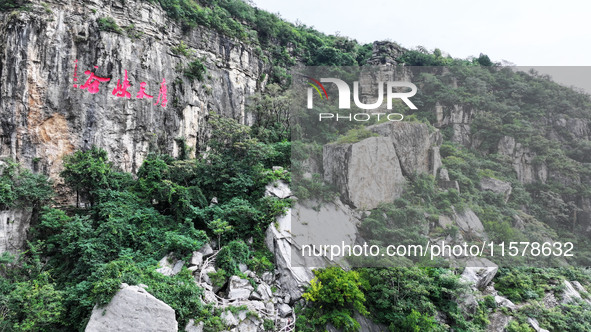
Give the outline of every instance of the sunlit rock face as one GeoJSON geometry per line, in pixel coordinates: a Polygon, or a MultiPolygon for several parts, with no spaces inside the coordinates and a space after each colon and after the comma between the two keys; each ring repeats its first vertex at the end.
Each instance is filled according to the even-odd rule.
{"type": "Polygon", "coordinates": [[[202,149],[206,139],[208,113],[213,112],[248,123],[245,107],[249,95],[264,84],[266,65],[249,46],[213,31],[198,27],[187,31],[169,19],[160,7],[146,1],[49,1],[47,9],[39,3],[31,4],[32,10],[0,13],[0,156],[13,158],[30,168],[43,172],[57,180],[64,156],[78,149],[98,146],[106,150],[116,166],[126,171],[136,171],[150,150],[178,156],[183,138],[193,154],[202,149]],[[191,80],[184,73],[189,63],[196,60],[204,64],[207,69],[201,80],[191,80]],[[111,17],[120,29],[120,33],[101,30],[97,20],[111,17]],[[98,92],[86,84],[90,73],[109,80],[98,84],[98,92]],[[113,91],[119,81],[122,86],[127,75],[129,96],[116,96],[113,91]],[[186,52],[174,51],[181,41],[186,45],[186,52]],[[142,81],[145,94],[153,97],[138,98],[142,81]],[[167,100],[164,107],[161,87],[165,86],[167,100]]]}

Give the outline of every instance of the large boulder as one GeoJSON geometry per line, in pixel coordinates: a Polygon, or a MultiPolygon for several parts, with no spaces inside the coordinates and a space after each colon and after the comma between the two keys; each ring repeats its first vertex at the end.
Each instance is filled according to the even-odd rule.
{"type": "Polygon", "coordinates": [[[387,137],[393,144],[400,163],[401,168],[404,175],[410,176],[414,173],[427,173],[435,175],[437,170],[441,165],[439,153],[439,147],[442,142],[442,136],[438,130],[423,123],[409,122],[388,122],[372,126],[367,129],[383,137],[387,137]]]}
{"type": "Polygon", "coordinates": [[[271,196],[283,199],[288,198],[292,196],[292,193],[288,185],[288,184],[281,180],[279,180],[271,184],[268,184],[265,188],[265,196],[271,196]]]}
{"type": "Polygon", "coordinates": [[[544,183],[545,183],[548,177],[548,170],[545,162],[536,162],[536,153],[531,151],[530,149],[517,142],[513,137],[508,136],[504,136],[499,140],[498,147],[498,154],[505,155],[512,159],[513,168],[517,174],[517,179],[522,183],[530,183],[538,181],[544,183]]]}
{"type": "Polygon", "coordinates": [[[461,275],[461,279],[465,281],[469,284],[474,288],[481,290],[485,289],[488,284],[492,281],[498,270],[498,266],[489,260],[484,258],[475,258],[470,260],[466,263],[466,267],[461,275]]]}
{"type": "Polygon", "coordinates": [[[235,299],[248,299],[253,291],[254,289],[249,280],[243,279],[237,276],[231,276],[229,283],[229,287],[228,298],[232,300],[235,299]]]}
{"type": "Polygon", "coordinates": [[[95,306],[85,330],[87,332],[135,331],[152,332],[162,332],[177,331],[178,327],[175,315],[175,311],[165,303],[151,295],[144,289],[138,286],[130,286],[126,284],[122,284],[121,289],[117,292],[108,305],[102,308],[95,306]]]}
{"type": "Polygon", "coordinates": [[[324,179],[338,188],[343,201],[357,208],[368,210],[376,208],[380,203],[392,201],[401,195],[406,181],[402,173],[397,153],[390,139],[385,137],[370,137],[359,142],[346,144],[329,144],[324,146],[323,151],[324,179]]]}
{"type": "Polygon", "coordinates": [[[476,214],[475,214],[471,209],[467,208],[460,212],[455,209],[453,210],[454,214],[454,218],[455,222],[459,228],[464,234],[469,235],[475,236],[479,238],[486,238],[484,227],[482,223],[476,214]]]}
{"type": "Polygon", "coordinates": [[[10,210],[0,211],[0,253],[7,251],[12,253],[16,253],[23,248],[27,235],[28,230],[31,220],[32,213],[31,210],[23,209],[18,209],[14,210],[10,210]]]}
{"type": "Polygon", "coordinates": [[[505,202],[507,202],[510,196],[512,189],[511,183],[493,178],[489,177],[483,177],[480,181],[480,186],[482,190],[494,192],[494,193],[503,195],[505,202]]]}
{"type": "Polygon", "coordinates": [[[293,310],[289,305],[283,303],[278,305],[278,313],[280,317],[284,318],[292,314],[293,310]]]}
{"type": "Polygon", "coordinates": [[[159,261],[159,268],[155,271],[167,276],[173,276],[179,273],[184,265],[184,261],[174,258],[173,252],[168,254],[159,261]]]}

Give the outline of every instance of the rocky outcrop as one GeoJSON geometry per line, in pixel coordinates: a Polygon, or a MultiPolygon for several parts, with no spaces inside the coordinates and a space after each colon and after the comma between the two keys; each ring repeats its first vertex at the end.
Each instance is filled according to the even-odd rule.
{"type": "MultiPolygon", "coordinates": [[[[564,289],[563,287],[562,299],[561,303],[566,304],[578,301],[583,299],[581,292],[588,294],[585,288],[577,281],[570,281],[564,280],[563,283],[564,289]]],[[[591,300],[586,297],[584,301],[591,304],[591,300]]]]}
{"type": "Polygon", "coordinates": [[[339,189],[342,199],[347,203],[359,209],[375,209],[379,203],[392,201],[401,195],[406,181],[402,174],[400,164],[394,146],[388,137],[371,137],[354,144],[329,144],[324,146],[323,153],[324,175],[325,181],[335,184],[339,189]]]}
{"type": "Polygon", "coordinates": [[[455,223],[464,234],[470,237],[486,238],[486,234],[482,223],[478,217],[471,209],[467,208],[460,212],[458,212],[454,207],[453,211],[454,213],[453,218],[455,223]]]}
{"type": "Polygon", "coordinates": [[[38,3],[31,4],[31,10],[0,14],[0,156],[9,156],[32,169],[34,160],[40,160],[38,167],[53,178],[58,178],[62,157],[78,149],[96,145],[106,149],[115,165],[125,171],[135,172],[151,149],[176,156],[180,153],[177,138],[184,138],[187,145],[197,151],[201,149],[207,134],[207,113],[211,111],[248,123],[248,117],[245,110],[246,99],[262,83],[259,79],[266,68],[264,63],[250,46],[201,27],[187,31],[170,19],[160,7],[152,2],[135,0],[123,1],[97,0],[81,2],[48,0],[52,10],[47,11],[38,3]],[[183,74],[183,69],[193,59],[200,59],[208,70],[202,81],[192,81],[183,74]],[[84,73],[88,70],[111,81],[100,84],[98,93],[93,94],[79,87],[90,77],[84,73]],[[111,94],[119,79],[123,82],[126,71],[130,85],[131,98],[119,98],[111,94]],[[96,19],[111,17],[121,29],[121,33],[101,31],[96,19]],[[155,104],[163,78],[167,84],[168,103],[165,108],[155,104]],[[154,99],[136,99],[141,82],[146,82],[146,93],[154,95],[154,99]],[[187,47],[188,57],[171,51],[182,39],[187,47]],[[73,81],[76,68],[78,81],[73,81]]]}
{"type": "Polygon", "coordinates": [[[445,110],[443,106],[438,104],[435,108],[436,121],[435,124],[438,128],[443,127],[451,126],[453,129],[452,141],[467,147],[473,147],[473,138],[471,132],[471,124],[476,112],[471,109],[466,109],[461,105],[454,105],[449,110],[445,110]]]}
{"type": "Polygon", "coordinates": [[[460,189],[458,181],[454,180],[450,180],[448,170],[444,168],[439,169],[438,180],[438,186],[443,189],[445,190],[450,189],[455,189],[459,194],[460,190],[460,189]]]}
{"type": "Polygon", "coordinates": [[[511,183],[493,178],[489,177],[483,177],[480,181],[480,185],[481,189],[486,191],[490,191],[494,193],[503,195],[505,202],[507,202],[511,194],[512,190],[511,183]]]}
{"type": "Polygon", "coordinates": [[[536,161],[536,154],[531,151],[530,149],[523,147],[521,143],[517,143],[513,137],[503,136],[499,141],[497,150],[499,154],[510,157],[511,160],[519,181],[525,184],[539,181],[545,183],[548,177],[548,170],[545,163],[536,161]]]}
{"type": "Polygon", "coordinates": [[[178,331],[178,327],[174,311],[170,306],[154,297],[141,287],[122,284],[121,289],[117,292],[108,305],[103,308],[95,307],[85,330],[87,332],[133,331],[153,331],[155,332],[178,331]]]}
{"type": "Polygon", "coordinates": [[[439,149],[442,139],[438,131],[422,123],[396,122],[388,122],[367,128],[379,136],[367,138],[357,143],[337,144],[328,144],[323,147],[324,180],[338,188],[342,200],[353,207],[359,209],[368,210],[376,208],[380,203],[393,201],[401,195],[406,181],[404,176],[412,176],[416,173],[428,173],[435,176],[442,164],[439,149]]]}
{"type": "Polygon", "coordinates": [[[496,274],[498,270],[498,266],[492,262],[487,259],[483,258],[476,258],[471,260],[466,263],[466,267],[460,277],[474,288],[480,290],[484,290],[492,280],[496,274]]]}
{"type": "Polygon", "coordinates": [[[275,262],[278,282],[289,294],[292,299],[296,300],[300,298],[308,284],[314,277],[311,267],[320,266],[324,266],[325,262],[321,259],[309,260],[305,261],[296,253],[301,247],[301,243],[307,243],[302,239],[298,240],[302,242],[296,242],[292,233],[297,233],[292,226],[292,210],[290,209],[286,214],[278,218],[276,224],[269,225],[266,234],[265,242],[267,247],[275,256],[275,262]]]}
{"type": "Polygon", "coordinates": [[[498,312],[495,312],[489,316],[489,324],[487,327],[487,331],[492,332],[506,331],[505,330],[505,329],[512,319],[512,317],[506,315],[501,312],[497,311],[498,312]]]}
{"type": "Polygon", "coordinates": [[[15,254],[21,250],[26,239],[32,216],[32,209],[13,209],[11,210],[0,211],[0,254],[7,251],[15,254]]]}
{"type": "Polygon", "coordinates": [[[389,138],[394,146],[402,171],[405,176],[411,176],[415,173],[427,173],[435,175],[440,164],[439,147],[442,142],[442,137],[439,131],[423,123],[407,122],[386,122],[386,123],[375,125],[367,128],[371,131],[383,137],[389,138]]]}
{"type": "Polygon", "coordinates": [[[388,41],[375,41],[373,44],[372,57],[366,62],[370,65],[375,65],[396,66],[398,63],[397,58],[401,56],[407,50],[402,47],[396,43],[388,41]]]}

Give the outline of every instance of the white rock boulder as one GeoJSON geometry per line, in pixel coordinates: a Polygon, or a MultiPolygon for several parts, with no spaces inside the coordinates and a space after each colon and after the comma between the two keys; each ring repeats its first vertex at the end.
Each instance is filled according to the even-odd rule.
{"type": "Polygon", "coordinates": [[[154,297],[144,289],[138,286],[130,286],[126,284],[122,284],[121,288],[115,295],[107,306],[100,308],[96,306],[93,311],[85,330],[87,332],[135,331],[152,332],[169,332],[178,331],[178,325],[175,316],[175,312],[172,308],[162,301],[154,297]]]}

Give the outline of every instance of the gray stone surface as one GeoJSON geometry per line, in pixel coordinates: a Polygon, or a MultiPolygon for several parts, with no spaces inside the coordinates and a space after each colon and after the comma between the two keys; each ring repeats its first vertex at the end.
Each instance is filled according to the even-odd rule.
{"type": "Polygon", "coordinates": [[[234,326],[238,325],[239,322],[237,318],[233,315],[231,311],[228,310],[228,311],[223,312],[220,317],[221,318],[223,323],[227,326],[234,326]]]}
{"type": "Polygon", "coordinates": [[[209,273],[214,273],[217,271],[216,270],[213,266],[209,266],[205,268],[204,268],[201,272],[195,275],[195,277],[196,279],[201,278],[201,281],[211,286],[213,285],[209,276],[209,273]]]}
{"type": "Polygon", "coordinates": [[[135,331],[156,332],[169,332],[177,331],[178,327],[174,311],[170,306],[154,297],[141,287],[122,284],[122,288],[118,291],[108,305],[102,308],[95,307],[85,330],[87,332],[135,331]]]}
{"type": "MultiPolygon", "coordinates": [[[[266,233],[265,243],[268,249],[275,254],[276,276],[276,281],[294,298],[299,299],[307,286],[314,276],[311,268],[303,267],[304,262],[296,260],[297,256],[292,258],[292,245],[296,245],[297,241],[293,238],[292,215],[292,209],[289,209],[285,215],[278,217],[276,225],[272,224],[268,226],[266,233]]],[[[311,263],[307,266],[323,266],[323,261],[316,261],[317,263],[311,263]]]]}
{"type": "Polygon", "coordinates": [[[250,295],[254,288],[250,283],[249,280],[243,279],[237,276],[232,276],[229,281],[229,286],[228,299],[248,299],[250,295]]]}
{"type": "Polygon", "coordinates": [[[494,295],[495,303],[496,303],[498,307],[505,307],[511,310],[513,310],[517,309],[516,305],[511,301],[505,297],[497,295],[495,297],[494,295]]]}
{"type": "Polygon", "coordinates": [[[7,251],[14,254],[22,250],[23,246],[25,243],[32,215],[32,210],[22,209],[13,209],[11,210],[0,211],[0,254],[7,251]]]}
{"type": "Polygon", "coordinates": [[[481,290],[485,289],[488,284],[492,281],[498,270],[498,266],[489,260],[484,258],[474,258],[466,263],[466,267],[462,273],[461,278],[475,288],[481,290]]]}
{"type": "Polygon", "coordinates": [[[279,180],[275,182],[266,186],[265,189],[265,196],[272,196],[277,197],[282,199],[287,198],[289,198],[292,194],[292,193],[287,183],[286,184],[283,180],[279,180]]]}
{"type": "Polygon", "coordinates": [[[434,131],[425,124],[413,122],[406,122],[388,122],[369,127],[370,130],[384,137],[388,137],[394,146],[404,175],[409,176],[416,172],[434,174],[437,170],[433,164],[433,160],[440,159],[438,149],[433,150],[433,147],[439,147],[442,142],[442,136],[438,130],[434,131]]]}
{"type": "Polygon", "coordinates": [[[293,311],[293,309],[287,304],[286,304],[283,303],[278,305],[278,312],[280,317],[284,318],[290,315],[293,311]]]}
{"type": "Polygon", "coordinates": [[[444,215],[439,215],[438,220],[438,225],[441,227],[445,229],[452,226],[454,222],[453,221],[453,220],[448,217],[444,215]]]}
{"type": "Polygon", "coordinates": [[[184,265],[184,261],[175,259],[172,253],[169,253],[168,255],[162,258],[159,262],[159,268],[155,271],[167,276],[172,276],[178,274],[182,269],[184,265]]]}
{"type": "Polygon", "coordinates": [[[534,318],[528,318],[528,322],[531,326],[536,332],[550,332],[546,329],[544,329],[539,326],[539,322],[534,318]]]}
{"type": "Polygon", "coordinates": [[[196,27],[187,32],[155,3],[147,1],[129,0],[125,2],[96,0],[67,2],[48,0],[52,12],[48,12],[37,2],[31,3],[32,10],[16,11],[14,15],[2,15],[0,21],[2,50],[10,50],[0,55],[2,71],[0,81],[0,156],[8,156],[33,169],[33,159],[40,158],[37,168],[46,170],[50,177],[57,180],[62,167],[62,157],[76,150],[94,145],[106,149],[115,166],[125,171],[136,172],[149,151],[154,149],[178,157],[180,150],[175,138],[184,137],[193,154],[205,146],[198,146],[208,135],[208,116],[210,111],[248,123],[252,120],[245,107],[247,99],[257,88],[267,83],[260,79],[270,66],[262,60],[253,46],[225,36],[201,26],[196,27]],[[186,65],[195,58],[201,58],[208,72],[201,82],[193,82],[175,68],[186,65]],[[112,17],[119,27],[131,26],[142,35],[134,40],[126,33],[119,34],[100,30],[95,20],[104,17],[112,17]],[[111,78],[109,82],[100,84],[100,91],[95,94],[73,87],[73,83],[84,84],[88,76],[84,74],[84,70],[94,70],[95,65],[97,76],[111,78]],[[131,99],[114,97],[111,93],[118,79],[124,80],[124,69],[129,73],[131,99]],[[168,103],[166,109],[155,104],[163,78],[167,81],[168,103]],[[195,55],[188,57],[176,55],[171,50],[182,39],[195,55]],[[135,98],[141,82],[147,82],[146,92],[155,96],[153,100],[135,98]],[[75,60],[78,60],[78,82],[73,81],[75,60]]]}
{"type": "Polygon", "coordinates": [[[573,302],[573,301],[582,299],[581,295],[580,294],[575,288],[572,283],[564,279],[563,283],[564,287],[562,297],[562,304],[565,304],[573,302]]]}
{"type": "Polygon", "coordinates": [[[189,263],[190,265],[200,267],[203,262],[203,254],[200,252],[196,251],[192,253],[191,259],[189,263]]]}
{"type": "Polygon", "coordinates": [[[270,286],[264,283],[262,283],[258,285],[257,292],[258,293],[261,295],[262,300],[266,301],[272,297],[273,297],[273,294],[270,286]]]}
{"type": "Polygon", "coordinates": [[[237,328],[238,332],[254,332],[265,331],[260,327],[261,323],[260,320],[258,320],[252,317],[250,317],[245,319],[240,322],[237,328]]]}
{"type": "Polygon", "coordinates": [[[498,194],[502,194],[504,197],[506,203],[511,195],[512,189],[511,183],[493,178],[489,177],[483,177],[480,182],[480,186],[482,190],[491,191],[498,194]]]}
{"type": "Polygon", "coordinates": [[[487,327],[487,331],[490,332],[500,332],[505,331],[505,329],[510,322],[512,318],[512,317],[506,315],[501,312],[498,311],[493,313],[489,316],[489,323],[487,327]]]}
{"type": "Polygon", "coordinates": [[[535,161],[536,154],[527,148],[523,147],[521,143],[517,143],[513,137],[503,136],[498,143],[498,154],[505,155],[511,158],[513,167],[516,171],[518,180],[523,183],[531,183],[537,181],[545,183],[548,177],[548,172],[546,164],[535,161]]]}
{"type": "Polygon", "coordinates": [[[406,182],[401,170],[400,165],[394,146],[389,138],[383,137],[371,137],[352,144],[328,144],[323,147],[324,180],[336,186],[345,202],[361,209],[367,210],[376,208],[379,203],[392,201],[400,196],[406,182]]]}
{"type": "Polygon", "coordinates": [[[204,325],[203,321],[198,322],[196,326],[194,320],[195,319],[190,319],[189,322],[185,328],[185,332],[203,332],[204,326],[204,325]]]}
{"type": "Polygon", "coordinates": [[[207,243],[197,252],[201,253],[203,258],[205,258],[211,256],[214,252],[210,244],[208,243],[207,243]]]}
{"type": "Polygon", "coordinates": [[[468,235],[472,235],[481,238],[485,238],[485,232],[484,227],[482,223],[476,214],[471,210],[471,209],[467,208],[460,212],[459,212],[454,209],[454,221],[461,231],[468,235]]]}

